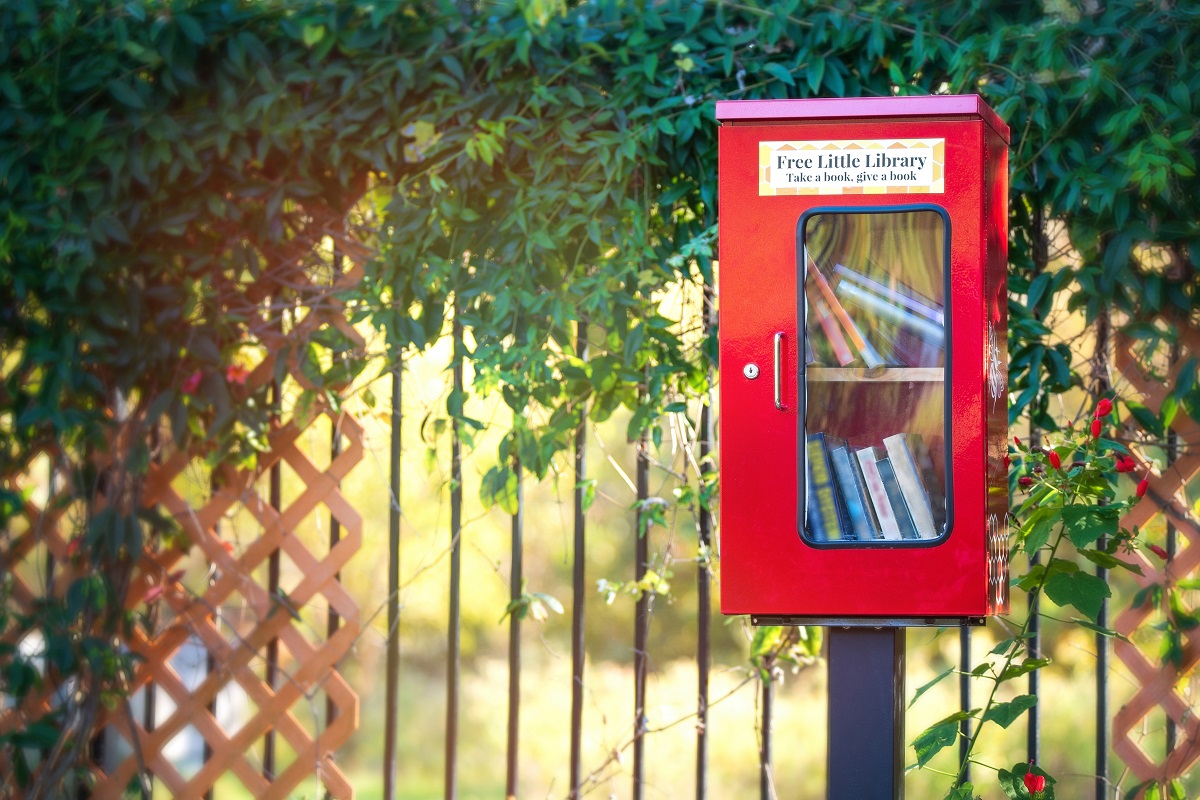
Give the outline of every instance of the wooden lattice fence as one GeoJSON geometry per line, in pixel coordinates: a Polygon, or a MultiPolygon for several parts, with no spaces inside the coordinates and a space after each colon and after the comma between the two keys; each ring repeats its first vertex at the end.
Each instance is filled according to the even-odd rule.
{"type": "MultiPolygon", "coordinates": [[[[1113,749],[1140,781],[1168,781],[1185,775],[1200,757],[1200,719],[1192,708],[1194,700],[1182,693],[1200,661],[1200,629],[1184,630],[1183,654],[1178,664],[1152,658],[1131,641],[1115,640],[1114,652],[1129,669],[1137,685],[1134,695],[1113,717],[1113,749]],[[1165,758],[1158,759],[1147,749],[1142,732],[1143,721],[1158,708],[1166,715],[1165,758]]],[[[1149,602],[1125,610],[1116,618],[1113,629],[1132,640],[1171,613],[1166,595],[1184,579],[1195,577],[1200,565],[1200,520],[1187,500],[1186,487],[1200,470],[1200,424],[1183,413],[1178,413],[1166,435],[1167,467],[1153,478],[1146,499],[1132,509],[1122,522],[1127,528],[1165,527],[1166,540],[1160,543],[1170,555],[1164,562],[1140,550],[1131,556],[1142,568],[1145,575],[1136,579],[1142,589],[1156,585],[1164,587],[1162,604],[1149,602]],[[1183,546],[1176,551],[1175,537],[1182,537],[1183,546]],[[1193,447],[1179,447],[1177,443],[1192,443],[1193,447]]],[[[1165,376],[1148,375],[1134,353],[1137,341],[1126,338],[1118,339],[1115,363],[1132,396],[1157,413],[1176,383],[1177,376],[1191,356],[1200,356],[1200,331],[1186,328],[1181,334],[1181,349],[1165,376]]],[[[1140,463],[1139,477],[1149,469],[1150,459],[1135,447],[1134,452],[1140,463]]]]}
{"type": "MultiPolygon", "coordinates": [[[[130,691],[151,691],[170,700],[170,713],[136,719],[128,704],[113,709],[96,721],[92,764],[94,798],[120,798],[132,779],[145,770],[175,797],[204,797],[224,774],[232,773],[255,798],[282,798],[315,775],[329,797],[352,798],[355,791],[336,763],[335,753],[358,727],[358,696],[339,672],[339,664],[361,632],[358,604],[339,582],[338,573],[361,546],[363,520],[338,489],[363,457],[363,429],[353,417],[335,410],[319,394],[314,404],[290,413],[286,408],[272,425],[268,452],[260,454],[253,469],[220,468],[211,474],[209,489],[194,497],[183,488],[195,474],[207,474],[204,449],[167,453],[149,468],[142,500],[170,514],[185,532],[181,546],[144,554],[124,603],[132,609],[149,600],[161,604],[163,624],[148,635],[137,630],[126,644],[139,658],[130,691]],[[319,467],[297,443],[323,414],[330,419],[338,439],[327,467],[319,467]],[[204,763],[187,775],[164,754],[169,743],[188,728],[204,741],[204,763]],[[294,532],[312,515],[328,512],[340,538],[323,553],[309,547],[294,532]],[[290,503],[277,508],[263,488],[271,471],[285,463],[305,488],[290,503]],[[276,553],[285,556],[301,576],[294,586],[271,591],[262,578],[276,553]],[[246,698],[255,708],[242,709],[245,720],[234,732],[223,728],[214,712],[221,695],[246,698]],[[201,649],[208,669],[200,681],[184,680],[171,664],[182,648],[201,649]],[[199,555],[210,567],[203,589],[184,589],[179,568],[186,558],[199,555]],[[249,537],[244,529],[235,544],[222,535],[223,521],[243,511],[259,523],[249,537]],[[299,719],[301,707],[316,707],[316,698],[323,695],[324,720],[306,728],[299,719]],[[310,624],[301,613],[310,609],[338,620],[327,629],[310,624]],[[287,765],[274,759],[276,737],[295,755],[287,765]],[[269,736],[274,770],[258,752],[269,736]]],[[[44,599],[62,598],[81,567],[73,567],[71,503],[59,495],[69,490],[65,482],[49,480],[47,496],[29,501],[4,534],[1,568],[13,573],[10,602],[19,613],[44,599]]],[[[245,380],[249,390],[261,387],[279,378],[277,360],[284,359],[286,378],[302,389],[311,386],[297,362],[298,348],[323,327],[333,326],[360,348],[363,342],[334,298],[336,288],[360,280],[357,268],[340,273],[336,284],[319,286],[293,271],[289,286],[302,300],[287,310],[293,325],[285,334],[278,314],[268,314],[251,332],[264,356],[245,380]]],[[[0,710],[0,732],[31,723],[61,701],[63,689],[49,676],[44,690],[20,707],[0,710]]],[[[0,479],[18,492],[29,484],[28,465],[0,479]]],[[[57,470],[70,470],[58,454],[46,454],[57,470]]]]}

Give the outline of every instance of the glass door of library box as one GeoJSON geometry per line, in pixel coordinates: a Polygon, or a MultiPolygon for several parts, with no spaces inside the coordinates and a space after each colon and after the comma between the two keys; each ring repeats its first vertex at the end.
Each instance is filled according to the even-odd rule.
{"type": "Polygon", "coordinates": [[[751,614],[759,622],[950,624],[973,622],[1007,607],[1006,348],[1007,129],[976,97],[856,100],[720,102],[719,254],[722,611],[751,614]]]}

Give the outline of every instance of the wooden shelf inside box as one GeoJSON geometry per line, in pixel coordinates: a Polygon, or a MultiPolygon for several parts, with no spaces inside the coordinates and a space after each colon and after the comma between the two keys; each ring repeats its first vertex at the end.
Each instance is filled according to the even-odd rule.
{"type": "Polygon", "coordinates": [[[944,382],[944,369],[940,367],[882,367],[871,369],[863,367],[827,367],[814,365],[806,367],[805,377],[808,382],[944,382]]]}

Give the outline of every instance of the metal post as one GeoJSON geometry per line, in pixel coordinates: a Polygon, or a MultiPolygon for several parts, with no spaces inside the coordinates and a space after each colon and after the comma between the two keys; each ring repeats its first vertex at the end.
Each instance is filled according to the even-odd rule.
{"type": "MultiPolygon", "coordinates": [[[[971,629],[964,625],[960,630],[960,709],[965,712],[970,711],[971,707],[971,629]]],[[[959,761],[962,766],[961,774],[963,781],[970,781],[970,765],[967,761],[970,735],[970,721],[964,719],[960,724],[960,744],[959,761]]]]}
{"type": "Polygon", "coordinates": [[[828,681],[828,800],[903,800],[905,628],[854,628],[834,627],[829,630],[828,681]]]}

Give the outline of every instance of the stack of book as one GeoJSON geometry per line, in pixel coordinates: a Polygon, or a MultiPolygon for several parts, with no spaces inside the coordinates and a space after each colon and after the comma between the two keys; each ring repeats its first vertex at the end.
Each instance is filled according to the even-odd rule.
{"type": "Polygon", "coordinates": [[[923,367],[941,366],[944,360],[944,307],[875,267],[857,272],[837,262],[828,275],[807,255],[806,290],[810,319],[806,344],[806,363],[847,366],[858,362],[870,369],[880,366],[923,367]]]}
{"type": "Polygon", "coordinates": [[[852,541],[894,541],[932,539],[941,534],[946,522],[945,496],[942,482],[934,470],[927,446],[920,435],[899,433],[882,439],[882,446],[854,447],[845,441],[823,433],[812,433],[807,438],[807,500],[805,517],[808,537],[815,542],[852,541]]]}

